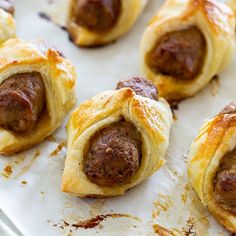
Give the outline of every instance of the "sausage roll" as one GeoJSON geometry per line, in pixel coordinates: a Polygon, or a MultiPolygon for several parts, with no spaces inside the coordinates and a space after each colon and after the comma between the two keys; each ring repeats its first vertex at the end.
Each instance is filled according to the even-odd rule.
{"type": "Polygon", "coordinates": [[[193,142],[191,146],[189,155],[188,172],[191,183],[195,189],[204,205],[205,205],[217,220],[228,229],[236,233],[236,102],[227,106],[215,117],[204,124],[198,136],[193,142]]]}
{"type": "Polygon", "coordinates": [[[211,79],[214,76],[223,70],[229,63],[233,53],[235,44],[234,40],[235,22],[234,15],[231,9],[224,4],[214,0],[167,0],[162,8],[152,20],[144,33],[141,43],[141,53],[142,63],[146,76],[157,85],[161,96],[169,100],[179,100],[193,95],[205,86],[211,79]]]}
{"type": "Polygon", "coordinates": [[[121,36],[128,31],[132,27],[144,8],[148,0],[70,0],[69,3],[70,4],[69,8],[67,24],[67,28],[72,40],[76,44],[80,46],[94,46],[103,45],[111,42],[115,40],[121,36]]]}
{"type": "Polygon", "coordinates": [[[62,191],[70,193],[82,197],[98,197],[122,195],[127,190],[135,186],[147,178],[162,166],[165,162],[165,155],[169,142],[169,134],[172,121],[172,114],[168,103],[162,98],[158,99],[156,87],[151,83],[143,79],[138,78],[134,78],[129,80],[119,82],[116,90],[107,91],[92,98],[81,105],[73,112],[68,123],[67,129],[68,133],[68,149],[63,178],[62,191]]]}
{"type": "Polygon", "coordinates": [[[39,41],[34,43],[30,43],[17,39],[10,39],[2,44],[0,48],[0,140],[0,154],[12,154],[26,149],[41,142],[58,128],[66,114],[74,104],[75,100],[73,90],[76,80],[75,68],[53,48],[49,48],[46,43],[39,41]]]}
{"type": "Polygon", "coordinates": [[[0,0],[0,43],[1,43],[11,38],[15,38],[16,30],[15,24],[13,16],[14,12],[14,6],[12,1],[10,0],[0,0]]]}

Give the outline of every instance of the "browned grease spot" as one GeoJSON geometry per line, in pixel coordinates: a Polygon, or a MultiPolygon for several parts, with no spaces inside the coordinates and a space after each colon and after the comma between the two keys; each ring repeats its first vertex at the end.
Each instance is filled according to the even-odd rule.
{"type": "Polygon", "coordinates": [[[217,74],[216,76],[214,76],[210,82],[210,87],[212,96],[216,96],[217,95],[220,84],[219,77],[217,74]]]}
{"type": "Polygon", "coordinates": [[[66,144],[66,143],[64,140],[63,142],[59,144],[55,150],[50,154],[51,157],[55,156],[59,155],[58,154],[63,148],[66,144]]]}
{"type": "Polygon", "coordinates": [[[181,196],[182,201],[184,204],[185,205],[187,201],[187,198],[186,193],[183,193],[181,196]]]}
{"type": "Polygon", "coordinates": [[[13,172],[12,170],[12,166],[8,165],[6,165],[3,170],[3,171],[2,175],[7,178],[9,178],[13,172]]]}
{"type": "Polygon", "coordinates": [[[153,226],[154,232],[160,236],[174,236],[177,234],[174,234],[171,230],[164,228],[164,227],[157,224],[154,224],[153,226]]]}
{"type": "Polygon", "coordinates": [[[162,194],[159,194],[159,196],[158,200],[153,203],[154,207],[154,208],[152,212],[152,218],[154,219],[156,218],[161,214],[159,213],[164,212],[167,211],[172,205],[173,207],[173,203],[171,201],[169,196],[166,196],[162,194]]]}
{"type": "Polygon", "coordinates": [[[62,221],[63,223],[64,224],[59,227],[66,227],[70,226],[75,228],[78,229],[78,228],[91,229],[96,227],[100,225],[105,219],[110,218],[120,218],[124,217],[127,218],[131,218],[135,220],[142,221],[138,218],[127,214],[107,214],[105,215],[97,215],[96,217],[83,221],[79,221],[76,223],[70,224],[64,220],[62,221]]]}
{"type": "Polygon", "coordinates": [[[187,220],[187,225],[186,229],[183,229],[184,236],[194,236],[198,234],[196,234],[195,225],[194,219],[195,218],[191,217],[187,220]]]}
{"type": "Polygon", "coordinates": [[[19,158],[17,155],[17,160],[12,161],[7,163],[4,168],[0,174],[1,175],[6,178],[10,178],[16,165],[20,165],[25,159],[25,156],[23,155],[19,155],[19,158]]]}
{"type": "Polygon", "coordinates": [[[27,183],[27,181],[23,181],[25,180],[21,181],[21,184],[26,185],[27,183]]]}
{"type": "Polygon", "coordinates": [[[189,187],[186,183],[185,186],[184,191],[181,196],[182,201],[184,204],[185,205],[187,201],[188,195],[189,187]]]}

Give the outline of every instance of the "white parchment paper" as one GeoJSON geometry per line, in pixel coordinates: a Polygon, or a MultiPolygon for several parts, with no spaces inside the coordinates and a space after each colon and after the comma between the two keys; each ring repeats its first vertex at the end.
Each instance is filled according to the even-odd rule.
{"type": "MultiPolygon", "coordinates": [[[[167,156],[167,164],[150,178],[121,197],[102,199],[81,199],[61,192],[60,189],[66,151],[64,144],[66,139],[65,125],[67,119],[58,131],[43,143],[25,152],[12,157],[0,157],[0,207],[22,234],[27,236],[42,235],[120,235],[158,235],[182,235],[217,236],[230,235],[210,215],[199,202],[198,198],[187,183],[186,166],[186,157],[190,143],[196,135],[204,120],[217,114],[222,107],[236,98],[236,78],[235,74],[236,58],[234,58],[230,66],[219,76],[219,80],[214,80],[202,91],[194,97],[183,101],[176,112],[177,119],[174,124],[171,133],[170,147],[167,156]],[[103,214],[128,214],[121,217],[108,217],[102,221],[95,227],[91,229],[77,228],[71,225],[103,214]],[[163,226],[162,233],[159,226],[163,226]]],[[[79,49],[69,41],[67,33],[53,24],[39,17],[37,13],[50,11],[55,18],[63,18],[66,1],[58,0],[51,1],[47,0],[16,0],[16,19],[18,35],[27,40],[38,39],[46,39],[63,52],[67,58],[71,60],[77,70],[78,78],[76,93],[78,100],[78,104],[98,93],[115,87],[118,80],[133,76],[142,75],[139,62],[139,44],[141,36],[148,22],[158,9],[163,1],[151,0],[130,33],[116,42],[108,46],[94,49],[79,49]]]]}

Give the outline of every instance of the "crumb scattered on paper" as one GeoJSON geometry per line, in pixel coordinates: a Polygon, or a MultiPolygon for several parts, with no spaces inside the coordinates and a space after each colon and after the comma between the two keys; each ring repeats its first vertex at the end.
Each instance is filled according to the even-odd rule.
{"type": "Polygon", "coordinates": [[[51,152],[50,156],[53,157],[53,156],[57,156],[63,148],[64,146],[65,148],[66,142],[64,141],[62,141],[53,152],[51,152]]]}

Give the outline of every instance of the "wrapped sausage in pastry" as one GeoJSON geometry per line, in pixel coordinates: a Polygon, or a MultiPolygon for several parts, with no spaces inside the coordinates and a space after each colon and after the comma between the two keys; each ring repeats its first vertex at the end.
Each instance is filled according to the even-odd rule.
{"type": "Polygon", "coordinates": [[[134,78],[129,80],[119,82],[116,90],[107,91],[96,96],[79,106],[72,114],[68,123],[67,129],[68,135],[68,151],[66,159],[62,185],[62,191],[70,193],[82,197],[98,197],[122,195],[129,189],[140,183],[161,167],[165,162],[165,156],[169,143],[169,134],[172,121],[172,114],[169,105],[164,99],[158,97],[156,87],[151,83],[143,79],[138,78],[134,78]]]}
{"type": "Polygon", "coordinates": [[[12,154],[26,149],[43,141],[46,137],[50,135],[60,126],[62,121],[67,113],[74,104],[75,100],[73,90],[76,80],[75,68],[53,48],[48,48],[48,45],[41,41],[30,43],[17,39],[10,39],[1,45],[0,50],[0,142],[0,154],[12,154]]]}
{"type": "Polygon", "coordinates": [[[221,113],[205,123],[202,127],[198,136],[193,142],[191,146],[189,155],[188,172],[190,181],[203,203],[217,220],[228,229],[236,233],[236,103],[232,103],[224,108],[221,113]]]}
{"type": "Polygon", "coordinates": [[[14,12],[14,5],[12,1],[10,0],[0,0],[0,43],[1,43],[11,38],[15,38],[16,30],[15,24],[13,16],[14,12]]]}
{"type": "Polygon", "coordinates": [[[115,40],[131,29],[134,24],[143,10],[148,0],[70,0],[69,3],[70,4],[67,23],[67,28],[72,40],[74,41],[74,43],[80,46],[92,46],[103,45],[111,42],[115,40]]]}
{"type": "Polygon", "coordinates": [[[147,78],[153,81],[158,87],[160,95],[170,100],[179,100],[187,97],[192,96],[205,86],[212,78],[223,70],[230,62],[234,49],[235,44],[234,40],[235,24],[235,19],[232,10],[224,4],[214,0],[167,0],[162,8],[152,20],[144,33],[141,43],[141,54],[142,64],[147,78]]]}

